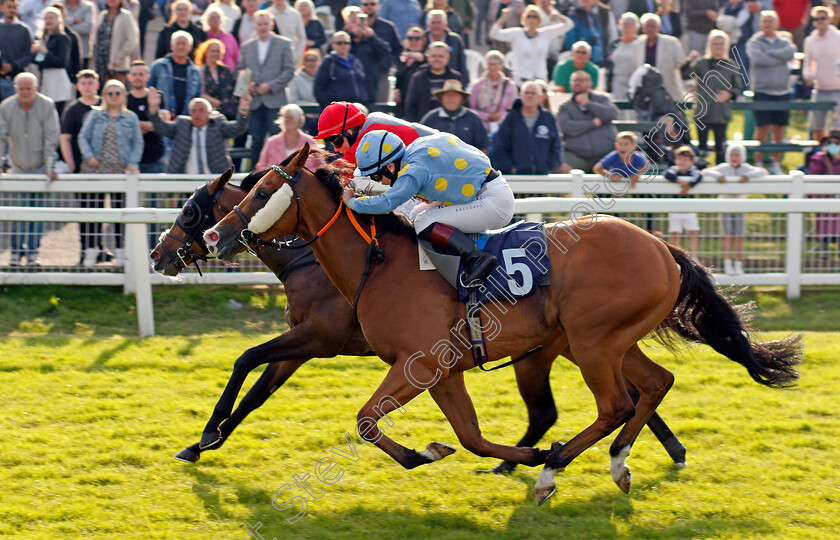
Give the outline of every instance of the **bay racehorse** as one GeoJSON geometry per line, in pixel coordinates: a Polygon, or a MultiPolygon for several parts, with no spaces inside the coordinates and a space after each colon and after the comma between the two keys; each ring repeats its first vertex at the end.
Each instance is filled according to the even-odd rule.
{"type": "Polygon", "coordinates": [[[307,143],[285,167],[273,166],[234,210],[203,235],[208,246],[217,257],[228,260],[243,249],[241,238],[275,239],[291,234],[308,240],[327,275],[346,299],[354,304],[363,333],[379,357],[391,366],[385,378],[357,415],[357,432],[406,468],[440,459],[453,451],[444,445],[432,444],[420,452],[403,447],[378,429],[378,420],[428,390],[453,427],[462,445],[474,453],[530,466],[545,465],[536,483],[536,501],[541,504],[555,491],[554,477],[582,452],[618,428],[623,427],[610,447],[612,477],[622,490],[629,491],[631,474],[625,463],[633,442],[673,383],[673,375],[647,357],[637,343],[653,331],[671,327],[683,338],[709,344],[714,350],[743,365],[754,380],[771,388],[792,385],[798,377],[795,367],[801,356],[801,335],[764,343],[754,343],[734,308],[716,291],[709,271],[681,251],[622,219],[594,215],[545,227],[549,240],[550,284],[497,314],[500,331],[486,346],[489,360],[519,356],[541,345],[549,354],[563,354],[577,365],[597,404],[597,419],[565,444],[555,443],[550,450],[499,445],[482,438],[474,407],[464,384],[463,370],[474,368],[465,328],[465,309],[447,282],[435,272],[420,271],[417,261],[417,242],[414,230],[404,218],[392,214],[360,220],[342,205],[340,174],[331,166],[321,166],[313,173],[304,167],[310,149],[307,143]],[[624,384],[625,377],[641,392],[635,407],[624,384]],[[376,248],[384,249],[384,261],[371,265],[376,248]]]}
{"type": "MultiPolygon", "coordinates": [[[[280,336],[248,350],[235,361],[232,374],[205,427],[200,441],[179,451],[174,457],[182,461],[196,462],[203,451],[219,448],[247,415],[262,405],[299,367],[312,358],[330,358],[338,355],[367,356],[374,355],[353,315],[352,307],[332,284],[308,246],[298,249],[279,249],[278,245],[260,243],[252,247],[258,257],[284,284],[287,301],[284,315],[290,329],[280,336]],[[249,372],[263,364],[268,364],[265,371],[233,411],[236,397],[249,372]]],[[[203,233],[236,206],[266,171],[255,172],[247,176],[238,187],[229,183],[232,171],[228,171],[198,188],[186,202],[174,224],[164,233],[150,255],[154,270],[174,278],[186,267],[206,258],[207,250],[202,238],[203,233]]],[[[528,428],[517,446],[535,445],[556,421],[557,413],[549,381],[550,370],[554,359],[539,355],[528,362],[516,363],[514,368],[519,390],[528,410],[528,428]]],[[[685,464],[685,448],[655,412],[648,424],[678,467],[685,464]]],[[[516,464],[506,461],[493,468],[494,473],[510,472],[516,464]]],[[[639,394],[632,385],[628,387],[635,400],[639,394]]]]}

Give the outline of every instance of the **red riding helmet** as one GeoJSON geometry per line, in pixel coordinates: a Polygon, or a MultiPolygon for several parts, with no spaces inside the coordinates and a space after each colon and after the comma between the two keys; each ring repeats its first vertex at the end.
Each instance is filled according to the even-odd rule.
{"type": "Polygon", "coordinates": [[[324,109],[319,118],[318,124],[319,132],[315,138],[322,139],[339,134],[353,127],[362,125],[366,121],[366,116],[357,106],[352,103],[342,101],[340,102],[333,102],[324,109]]]}

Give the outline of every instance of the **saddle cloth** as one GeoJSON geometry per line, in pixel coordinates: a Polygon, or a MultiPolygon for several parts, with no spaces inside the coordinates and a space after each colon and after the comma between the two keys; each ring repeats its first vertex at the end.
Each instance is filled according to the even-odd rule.
{"type": "MultiPolygon", "coordinates": [[[[497,259],[497,266],[477,292],[477,301],[482,304],[495,299],[506,301],[529,296],[540,286],[548,285],[550,268],[547,245],[543,223],[519,221],[502,229],[469,235],[483,251],[493,254],[497,259]]],[[[439,253],[427,241],[419,240],[421,269],[436,269],[451,285],[457,289],[459,301],[466,302],[470,295],[470,291],[464,288],[457,278],[463,270],[459,256],[439,253]]]]}

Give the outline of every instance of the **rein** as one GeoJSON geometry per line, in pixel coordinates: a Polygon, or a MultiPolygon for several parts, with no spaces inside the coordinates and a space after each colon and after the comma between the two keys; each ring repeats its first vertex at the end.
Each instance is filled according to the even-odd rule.
{"type": "Polygon", "coordinates": [[[339,218],[343,210],[356,231],[368,245],[365,267],[360,284],[356,292],[353,302],[354,319],[358,323],[357,310],[358,301],[369,274],[372,263],[382,263],[385,259],[385,253],[381,246],[377,235],[374,216],[369,216],[370,226],[370,235],[366,232],[359,223],[353,211],[340,200],[336,212],[326,224],[310,239],[298,245],[292,245],[298,238],[298,232],[300,224],[300,213],[301,199],[297,187],[301,174],[301,169],[291,176],[275,164],[271,168],[287,179],[295,196],[296,204],[296,222],[294,232],[291,239],[283,242],[270,242],[259,239],[247,228],[251,221],[236,205],[233,210],[245,224],[246,228],[241,231],[239,241],[250,252],[256,255],[250,244],[280,246],[290,249],[300,249],[310,245],[324,235],[339,218]]]}

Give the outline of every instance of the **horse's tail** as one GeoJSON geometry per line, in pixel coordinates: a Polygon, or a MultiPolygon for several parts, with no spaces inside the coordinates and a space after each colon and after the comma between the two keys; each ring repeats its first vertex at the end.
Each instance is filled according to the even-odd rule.
{"type": "Polygon", "coordinates": [[[716,289],[711,275],[707,269],[686,254],[683,250],[665,243],[680,269],[680,290],[674,309],[660,326],[660,330],[671,329],[686,340],[706,344],[722,355],[743,365],[755,381],[766,386],[778,388],[793,386],[798,378],[795,366],[800,363],[802,356],[801,334],[792,335],[779,340],[753,344],[745,314],[738,312],[716,289]]]}

